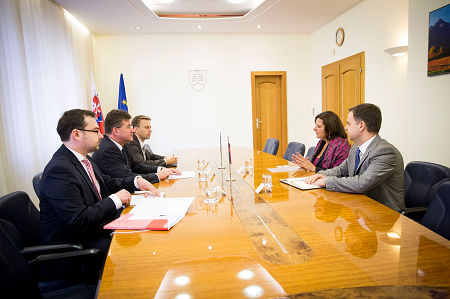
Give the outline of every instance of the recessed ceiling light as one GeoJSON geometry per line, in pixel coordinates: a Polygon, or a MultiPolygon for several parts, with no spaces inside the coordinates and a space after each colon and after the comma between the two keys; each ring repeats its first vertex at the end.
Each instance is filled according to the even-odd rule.
{"type": "Polygon", "coordinates": [[[228,0],[230,3],[237,4],[244,2],[246,0],[228,0]]]}
{"type": "Polygon", "coordinates": [[[134,27],[137,29],[138,29],[142,28],[139,26],[134,27]]]}
{"type": "Polygon", "coordinates": [[[261,28],[261,25],[258,25],[255,27],[260,28],[261,28]]]}
{"type": "Polygon", "coordinates": [[[198,29],[201,29],[203,27],[200,25],[199,24],[198,29]]]}

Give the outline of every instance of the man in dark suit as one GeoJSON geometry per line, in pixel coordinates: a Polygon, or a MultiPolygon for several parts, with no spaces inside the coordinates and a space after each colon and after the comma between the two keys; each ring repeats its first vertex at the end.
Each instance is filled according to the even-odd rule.
{"type": "MultiPolygon", "coordinates": [[[[104,230],[102,226],[114,219],[122,205],[129,203],[131,196],[129,192],[136,190],[149,190],[155,194],[159,194],[155,187],[141,177],[131,177],[115,179],[103,174],[88,154],[97,150],[100,141],[103,137],[100,132],[93,112],[85,110],[76,109],[65,112],[58,122],[57,130],[63,144],[55,153],[45,168],[42,177],[40,185],[40,240],[42,245],[70,243],[75,244],[81,244],[86,248],[97,248],[107,254],[110,242],[110,230],[104,230]]],[[[65,269],[60,269],[63,273],[65,269]]]]}
{"type": "Polygon", "coordinates": [[[130,122],[131,118],[130,114],[122,110],[114,109],[109,112],[106,117],[104,122],[105,130],[105,138],[100,142],[99,149],[93,154],[93,158],[102,172],[112,177],[118,178],[122,178],[130,176],[134,176],[138,174],[152,183],[156,183],[172,174],[181,174],[178,170],[174,170],[145,164],[141,163],[132,156],[128,147],[126,146],[128,142],[132,141],[134,130],[131,126],[130,122]]]}
{"type": "Polygon", "coordinates": [[[403,184],[404,182],[404,167],[402,155],[396,148],[378,135],[381,125],[382,119],[381,110],[376,105],[365,103],[349,109],[350,112],[348,116],[346,129],[351,140],[355,142],[351,149],[347,158],[343,163],[334,168],[322,171],[308,178],[306,182],[325,187],[330,191],[334,191],[352,193],[361,193],[379,202],[396,211],[400,211],[405,208],[403,184]]]}
{"type": "Polygon", "coordinates": [[[150,121],[151,119],[147,116],[142,115],[138,115],[132,119],[131,124],[135,132],[133,135],[133,141],[130,141],[127,145],[133,157],[137,159],[140,162],[147,165],[162,166],[176,166],[178,158],[176,157],[167,157],[159,155],[154,154],[147,150],[144,146],[144,141],[150,138],[152,131],[152,127],[150,121]]]}

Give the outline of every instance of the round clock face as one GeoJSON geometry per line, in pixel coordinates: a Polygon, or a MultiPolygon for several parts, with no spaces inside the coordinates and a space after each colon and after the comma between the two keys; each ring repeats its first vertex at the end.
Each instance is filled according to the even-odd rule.
{"type": "Polygon", "coordinates": [[[338,30],[336,32],[335,38],[336,44],[337,46],[341,46],[343,44],[344,38],[344,32],[342,28],[338,28],[338,30]]]}

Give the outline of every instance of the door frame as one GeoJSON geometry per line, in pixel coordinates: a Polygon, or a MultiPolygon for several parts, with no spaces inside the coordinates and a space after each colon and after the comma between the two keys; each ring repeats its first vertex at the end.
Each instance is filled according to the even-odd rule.
{"type": "Polygon", "coordinates": [[[287,103],[286,80],[286,71],[252,71],[251,74],[252,101],[252,113],[253,143],[253,147],[255,150],[257,146],[257,142],[256,133],[257,135],[256,126],[256,87],[255,85],[256,81],[256,77],[269,76],[281,76],[281,116],[282,122],[281,124],[282,128],[282,132],[280,138],[280,143],[279,150],[277,156],[282,157],[287,147],[288,142],[287,125],[287,103]],[[282,153],[281,156],[278,154],[282,153]]]}

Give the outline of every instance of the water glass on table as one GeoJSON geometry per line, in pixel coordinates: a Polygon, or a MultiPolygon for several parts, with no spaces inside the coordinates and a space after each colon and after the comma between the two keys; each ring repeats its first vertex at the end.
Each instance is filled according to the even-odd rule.
{"type": "Polygon", "coordinates": [[[262,183],[265,188],[272,187],[272,178],[271,174],[266,173],[262,175],[262,183]]]}
{"type": "Polygon", "coordinates": [[[206,169],[205,165],[198,165],[198,175],[199,181],[207,181],[208,177],[207,179],[206,169]]]}

